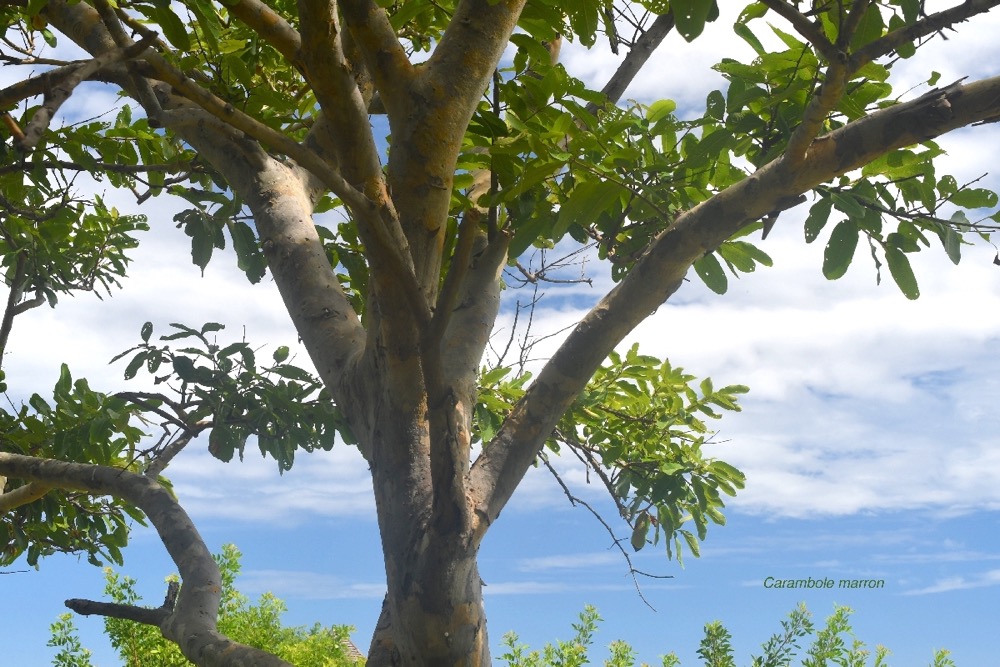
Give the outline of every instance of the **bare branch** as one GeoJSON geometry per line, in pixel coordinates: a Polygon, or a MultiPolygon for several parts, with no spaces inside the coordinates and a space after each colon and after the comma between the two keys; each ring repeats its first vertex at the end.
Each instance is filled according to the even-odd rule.
{"type": "Polygon", "coordinates": [[[630,555],[622,545],[622,538],[618,538],[613,529],[599,512],[593,508],[590,504],[573,494],[551,464],[548,457],[543,451],[538,457],[553,476],[573,507],[578,505],[587,509],[605,529],[611,537],[613,546],[619,550],[627,565],[637,593],[642,600],[651,610],[655,611],[655,609],[643,594],[636,575],[640,575],[652,578],[661,579],[673,578],[672,575],[655,575],[638,570],[634,565],[630,555]]]}
{"type": "MultiPolygon", "coordinates": [[[[71,95],[77,86],[105,66],[133,58],[142,53],[153,40],[145,39],[129,47],[111,50],[83,63],[66,66],[61,74],[51,77],[58,82],[45,92],[45,101],[35,112],[24,131],[23,139],[15,139],[15,147],[23,151],[28,151],[35,147],[47,128],[53,116],[60,107],[71,95]]],[[[5,90],[0,92],[0,104],[6,105],[9,93],[5,90]]]]}
{"type": "Polygon", "coordinates": [[[80,615],[99,615],[107,617],[118,618],[158,627],[173,613],[180,587],[177,581],[171,580],[168,584],[167,591],[163,604],[156,608],[142,607],[131,605],[94,601],[83,599],[70,599],[65,601],[65,606],[80,615]]]}
{"type": "Polygon", "coordinates": [[[94,601],[83,599],[69,599],[65,601],[65,606],[78,614],[86,616],[97,615],[128,620],[158,627],[172,613],[173,609],[164,607],[152,608],[131,605],[94,601]]]}

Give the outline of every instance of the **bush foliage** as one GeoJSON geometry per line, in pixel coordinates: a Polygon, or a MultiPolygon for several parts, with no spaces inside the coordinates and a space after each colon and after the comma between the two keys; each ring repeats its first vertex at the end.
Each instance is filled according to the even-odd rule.
{"type": "MultiPolygon", "coordinates": [[[[354,628],[346,625],[323,626],[318,623],[310,627],[289,627],[281,624],[281,615],[287,610],[284,602],[270,593],[264,593],[255,604],[235,588],[235,580],[240,571],[240,553],[235,545],[228,544],[215,556],[222,574],[223,587],[218,629],[233,640],[268,651],[299,667],[354,667],[365,664],[363,660],[351,658],[348,652],[349,637],[354,628]]],[[[192,664],[181,653],[177,645],[164,639],[156,627],[122,619],[105,617],[105,631],[125,667],[185,667],[192,664]]],[[[47,645],[59,649],[52,663],[55,667],[95,667],[90,659],[92,653],[81,644],[70,614],[62,614],[51,627],[52,637],[47,645]]],[[[135,580],[105,568],[106,592],[113,602],[134,605],[142,599],[135,591],[135,580]]]]}
{"type": "MultiPolygon", "coordinates": [[[[750,667],[791,667],[808,637],[813,638],[798,664],[802,667],[890,667],[887,658],[891,652],[883,645],[876,645],[873,653],[862,640],[855,637],[849,620],[853,610],[845,606],[837,606],[821,628],[816,628],[805,605],[801,604],[781,622],[781,631],[774,634],[761,646],[762,654],[750,656],[750,667]]],[[[500,657],[508,667],[580,667],[591,663],[589,653],[593,645],[593,636],[601,619],[594,607],[588,606],[580,615],[580,621],[571,625],[576,635],[570,640],[548,644],[539,651],[518,643],[518,636],[512,631],[503,636],[504,653],[500,657]]],[[[720,621],[707,622],[697,653],[704,667],[737,667],[730,633],[720,621]]],[[[604,661],[605,667],[635,667],[637,656],[632,646],[623,641],[613,641],[608,648],[610,656],[604,661]]],[[[947,650],[941,649],[934,652],[931,667],[956,667],[947,650]]],[[[680,667],[682,661],[672,652],[661,657],[663,667],[680,667]]]]}

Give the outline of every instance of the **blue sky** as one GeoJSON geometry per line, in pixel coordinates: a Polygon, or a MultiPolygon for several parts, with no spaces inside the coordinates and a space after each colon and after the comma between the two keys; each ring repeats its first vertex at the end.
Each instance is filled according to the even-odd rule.
{"type": "MultiPolygon", "coordinates": [[[[1000,419],[995,408],[1000,402],[1000,272],[989,244],[966,248],[963,263],[955,268],[936,247],[914,259],[922,297],[909,303],[890,282],[876,287],[874,271],[863,249],[845,278],[830,284],[820,275],[822,245],[802,242],[802,212],[784,213],[763,247],[775,260],[775,267],[732,281],[729,295],[717,297],[692,280],[627,341],[715,382],[750,385],[743,413],[725,417],[712,452],[747,472],[748,486],[729,506],[727,527],[712,527],[700,559],[686,558],[683,570],[653,546],[636,555],[636,567],[675,578],[639,582],[655,613],[641,600],[602,527],[582,509],[572,509],[544,470],[531,473],[481,548],[481,564],[493,646],[510,629],[532,646],[572,635],[569,627],[586,603],[596,605],[605,620],[596,643],[602,647],[617,637],[631,642],[647,663],[672,650],[690,667],[704,623],[719,618],[731,630],[741,666],[799,601],[805,601],[819,622],[839,603],[855,607],[854,625],[860,640],[890,646],[892,665],[927,665],[935,648],[950,648],[957,665],[990,665],[994,652],[990,629],[1000,616],[1000,419]],[[877,578],[886,581],[882,590],[776,590],[763,587],[766,578],[877,578]]],[[[300,458],[292,471],[279,478],[274,463],[249,456],[243,464],[220,464],[195,444],[170,469],[179,495],[213,549],[232,541],[244,552],[241,590],[252,595],[269,589],[288,603],[290,624],[343,623],[357,625],[356,644],[366,648],[381,603],[382,569],[365,463],[348,447],[300,458]]],[[[61,362],[108,392],[122,387],[121,366],[109,367],[106,360],[137,342],[141,323],[151,319],[162,334],[168,321],[227,323],[226,335],[269,346],[295,343],[295,336],[270,281],[251,288],[224,254],[201,276],[190,263],[185,239],[171,221],[175,204],[160,200],[144,209],[153,227],[124,289],[105,303],[82,297],[17,318],[5,366],[15,401],[52,388],[61,362]]],[[[44,561],[40,570],[0,576],[0,591],[10,601],[0,631],[5,665],[49,665],[48,630],[67,597],[101,597],[102,572],[67,556],[44,561]]],[[[990,16],[899,67],[899,91],[939,70],[943,81],[995,73],[997,16],[990,16]]],[[[628,94],[641,100],[667,95],[690,107],[721,81],[688,75],[717,60],[722,30],[689,46],[665,48],[628,94]]],[[[947,137],[941,170],[967,182],[990,170],[1000,136],[993,125],[947,137]]],[[[137,531],[124,568],[152,605],[162,598],[164,577],[175,571],[154,535],[137,531]]],[[[545,297],[535,316],[536,333],[556,332],[575,320],[610,284],[597,267],[589,267],[596,283],[545,297]]],[[[602,81],[614,68],[610,55],[570,50],[563,57],[573,74],[602,81]]],[[[100,633],[100,619],[75,620],[100,665],[117,664],[100,633]]],[[[598,504],[602,495],[569,460],[555,462],[576,493],[598,504]]],[[[69,101],[68,114],[115,105],[113,96],[93,94],[69,101]]],[[[123,194],[105,194],[125,212],[138,210],[123,194]]],[[[556,337],[535,348],[541,357],[557,343],[556,337]]],[[[739,43],[724,54],[746,55],[739,43]]]]}

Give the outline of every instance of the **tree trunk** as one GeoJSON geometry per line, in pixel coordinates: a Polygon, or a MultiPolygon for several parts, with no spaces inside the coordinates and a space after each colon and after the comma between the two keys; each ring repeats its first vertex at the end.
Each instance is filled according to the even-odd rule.
{"type": "Polygon", "coordinates": [[[388,575],[388,590],[370,648],[367,664],[373,666],[485,666],[490,664],[490,659],[485,611],[482,598],[482,585],[478,570],[475,551],[448,559],[441,559],[429,545],[442,538],[429,535],[404,553],[396,553],[386,560],[388,575]]]}

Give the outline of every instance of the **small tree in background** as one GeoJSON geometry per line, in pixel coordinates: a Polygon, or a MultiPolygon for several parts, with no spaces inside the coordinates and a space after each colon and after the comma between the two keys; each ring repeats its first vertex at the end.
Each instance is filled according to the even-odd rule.
{"type": "MultiPolygon", "coordinates": [[[[289,627],[281,624],[281,616],[287,609],[281,600],[266,591],[255,604],[234,586],[240,571],[240,551],[230,543],[216,557],[222,576],[222,588],[219,627],[226,635],[244,644],[270,652],[299,667],[353,667],[364,664],[364,660],[351,656],[350,634],[354,628],[343,625],[325,627],[318,623],[310,627],[289,627]]],[[[125,667],[183,667],[193,664],[183,656],[177,645],[165,639],[155,626],[107,616],[104,620],[105,631],[125,667]]],[[[53,661],[54,667],[93,667],[90,658],[91,652],[83,647],[76,634],[71,615],[65,613],[51,626],[52,636],[49,645],[60,649],[53,661]]],[[[143,600],[135,591],[135,579],[118,575],[109,568],[105,570],[107,584],[105,592],[114,604],[136,606],[143,600]]]]}
{"type": "MultiPolygon", "coordinates": [[[[855,637],[849,620],[853,610],[844,606],[835,606],[834,613],[827,618],[824,626],[817,630],[811,620],[811,613],[801,604],[781,622],[782,630],[774,634],[762,646],[762,653],[750,657],[750,667],[790,667],[805,639],[814,636],[800,662],[801,667],[888,667],[886,660],[891,651],[878,644],[872,654],[864,642],[855,637]]],[[[589,606],[581,613],[579,622],[572,625],[576,635],[570,640],[548,644],[540,651],[532,651],[527,646],[519,645],[517,635],[511,631],[503,636],[503,644],[506,650],[500,657],[508,667],[580,667],[591,663],[589,653],[593,646],[593,636],[601,619],[596,610],[589,606]]],[[[713,621],[704,625],[704,635],[696,652],[704,667],[736,667],[730,632],[720,621],[713,621]]],[[[615,641],[609,645],[609,658],[604,661],[605,667],[634,667],[636,654],[627,642],[615,641]]],[[[949,657],[949,651],[941,649],[934,652],[931,667],[956,667],[949,657]]],[[[681,662],[674,652],[662,657],[662,667],[681,667],[681,662]]]]}

